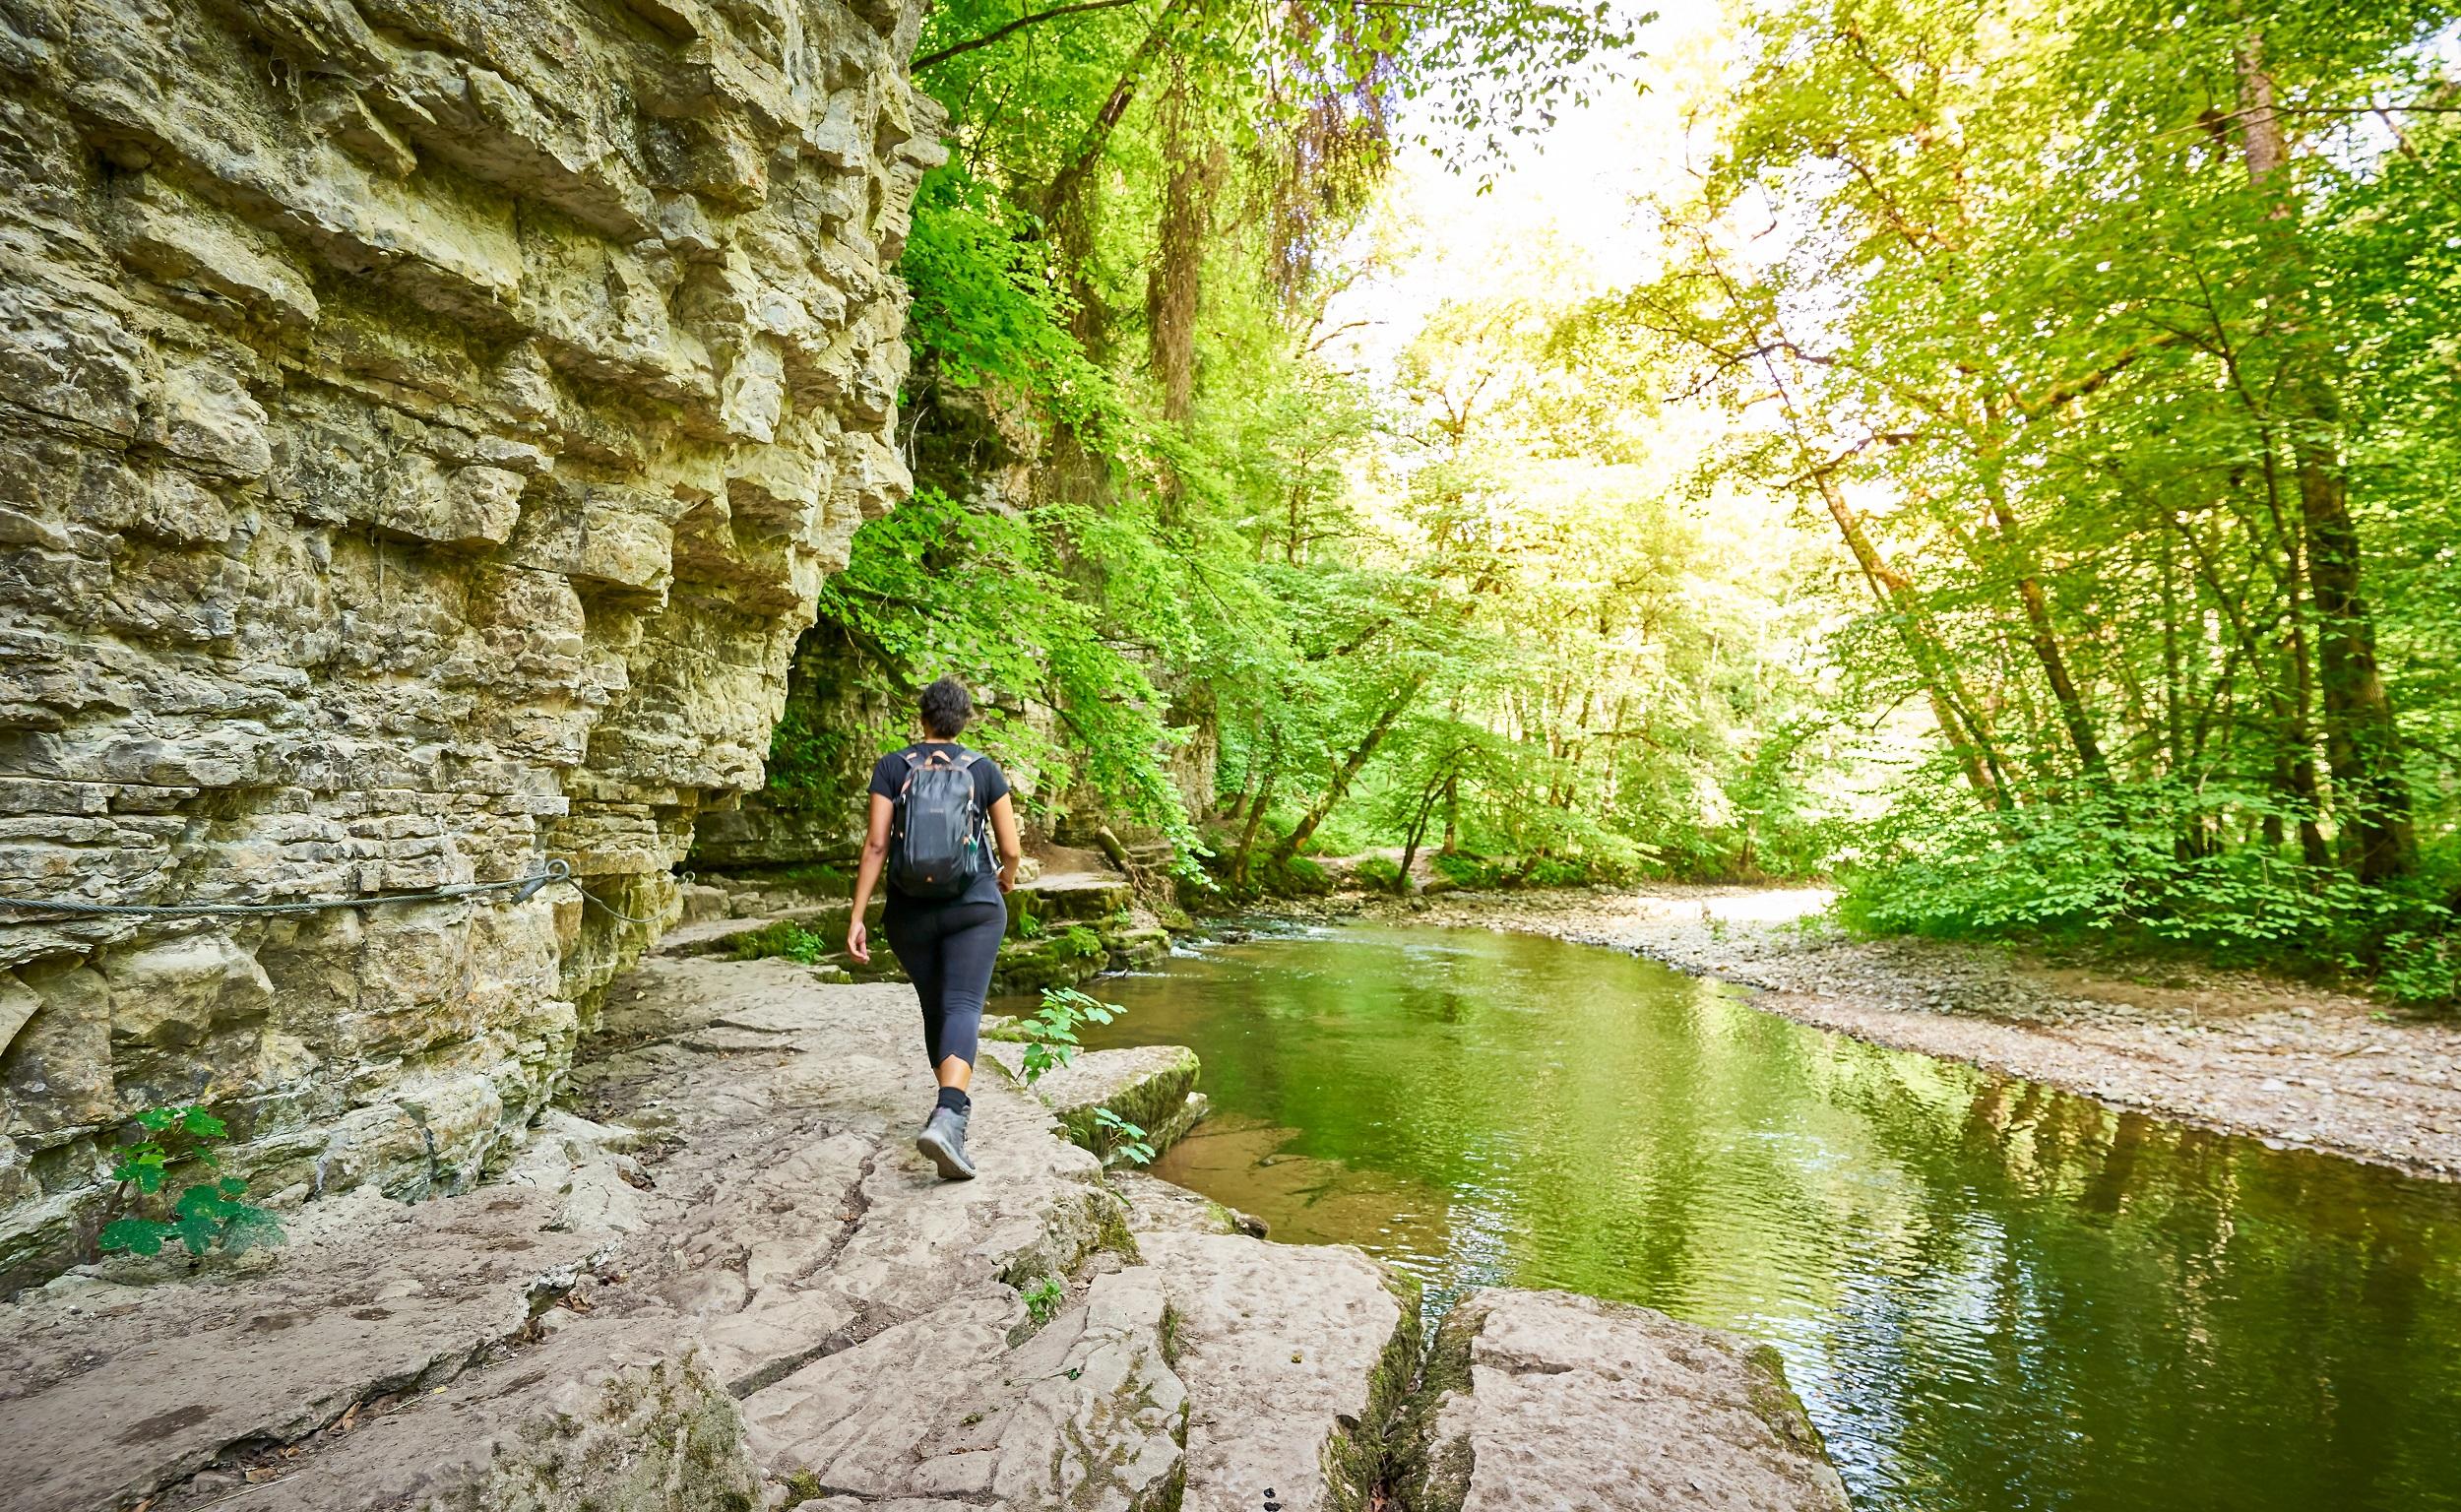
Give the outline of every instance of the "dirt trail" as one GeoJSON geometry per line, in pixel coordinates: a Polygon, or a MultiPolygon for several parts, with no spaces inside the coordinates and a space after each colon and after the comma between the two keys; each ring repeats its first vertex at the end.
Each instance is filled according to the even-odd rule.
{"type": "Polygon", "coordinates": [[[1683,970],[1762,989],[1755,1001],[1771,1011],[1873,1042],[1967,1061],[2162,1116],[2440,1176],[2461,1178],[2461,1024],[2412,1019],[2362,997],[2249,975],[2162,963],[2131,976],[2056,965],[1993,947],[1927,941],[1852,939],[1818,917],[1828,896],[1820,890],[1659,885],[1643,890],[1457,895],[1367,903],[1364,911],[1445,924],[1534,932],[1636,952],[1683,970]]]}

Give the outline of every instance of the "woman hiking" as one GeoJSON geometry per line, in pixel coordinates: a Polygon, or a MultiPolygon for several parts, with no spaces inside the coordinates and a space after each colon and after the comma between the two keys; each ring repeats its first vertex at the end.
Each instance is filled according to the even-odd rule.
{"type": "Polygon", "coordinates": [[[923,739],[880,757],[871,774],[867,824],[847,941],[849,955],[861,964],[871,961],[865,914],[874,886],[887,875],[882,932],[919,996],[927,1056],[938,1085],[937,1101],[915,1143],[945,1179],[971,1179],[977,1173],[964,1146],[970,1085],[983,1006],[1007,917],[1002,895],[1014,886],[1021,851],[1009,784],[989,757],[956,742],[974,713],[968,690],[944,676],[922,690],[917,705],[923,739]]]}

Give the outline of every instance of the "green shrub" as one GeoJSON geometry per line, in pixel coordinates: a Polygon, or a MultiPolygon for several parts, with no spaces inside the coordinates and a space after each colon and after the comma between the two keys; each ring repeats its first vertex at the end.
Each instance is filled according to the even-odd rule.
{"type": "Polygon", "coordinates": [[[100,1251],[158,1255],[168,1239],[177,1238],[193,1256],[202,1256],[218,1246],[229,1254],[284,1241],[284,1234],[276,1216],[244,1201],[248,1184],[242,1179],[210,1175],[220,1167],[212,1143],[227,1137],[224,1122],[197,1105],[149,1107],[135,1117],[145,1137],[123,1150],[110,1178],[120,1183],[117,1199],[124,1215],[103,1227],[97,1242],[100,1251]],[[166,1208],[158,1201],[176,1172],[207,1177],[185,1184],[166,1208]]]}
{"type": "Polygon", "coordinates": [[[1431,865],[1438,877],[1455,888],[1489,891],[1522,888],[1569,887],[1629,882],[1639,874],[1637,862],[1609,855],[1544,856],[1532,859],[1510,856],[1483,856],[1459,851],[1432,856],[1431,865]]]}
{"type": "Polygon", "coordinates": [[[2366,977],[2404,1002],[2445,1002],[2455,996],[2455,923],[2445,859],[2431,856],[2420,875],[2392,886],[2370,886],[2334,867],[2315,867],[2256,845],[2203,853],[2179,842],[2225,810],[2242,815],[2268,796],[2151,783],[2078,791],[2061,805],[2037,805],[2004,814],[1925,811],[1910,804],[1873,834],[1867,857],[1841,872],[1837,916],[1855,930],[1944,937],[2105,938],[2187,946],[2227,963],[2329,966],[2366,977]]]}
{"type": "Polygon", "coordinates": [[[1492,890],[1510,885],[1510,875],[1507,863],[1459,851],[1439,854],[1431,858],[1431,867],[1437,875],[1456,888],[1477,890],[1492,890]]]}
{"type": "Polygon", "coordinates": [[[1104,949],[1099,934],[1091,928],[1081,924],[1073,924],[1053,937],[1050,948],[1054,955],[1065,960],[1090,960],[1102,954],[1104,949]]]}
{"type": "Polygon", "coordinates": [[[1393,892],[1401,891],[1402,873],[1397,861],[1381,856],[1371,856],[1359,861],[1350,868],[1349,879],[1356,886],[1366,889],[1393,892]]]}

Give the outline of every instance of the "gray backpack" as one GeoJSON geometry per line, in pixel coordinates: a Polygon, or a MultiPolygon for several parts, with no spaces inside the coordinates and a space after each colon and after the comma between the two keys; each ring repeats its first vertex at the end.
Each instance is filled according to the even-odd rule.
{"type": "Polygon", "coordinates": [[[987,858],[983,820],[971,768],[981,758],[973,751],[906,752],[909,770],[896,802],[889,860],[890,881],[902,894],[918,899],[946,900],[960,897],[984,869],[987,858]]]}

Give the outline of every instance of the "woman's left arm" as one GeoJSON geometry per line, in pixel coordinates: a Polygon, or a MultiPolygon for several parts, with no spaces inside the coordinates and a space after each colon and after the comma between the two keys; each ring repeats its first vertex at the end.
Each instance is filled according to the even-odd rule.
{"type": "Polygon", "coordinates": [[[1004,893],[1015,888],[1022,852],[1013,803],[1009,795],[1004,793],[991,805],[990,818],[1001,861],[998,877],[1000,890],[1004,893]]]}
{"type": "Polygon", "coordinates": [[[894,808],[892,800],[873,791],[869,796],[865,841],[861,850],[847,941],[849,954],[859,963],[868,964],[870,960],[866,914],[871,896],[882,871],[888,849],[888,839],[894,808]]]}

